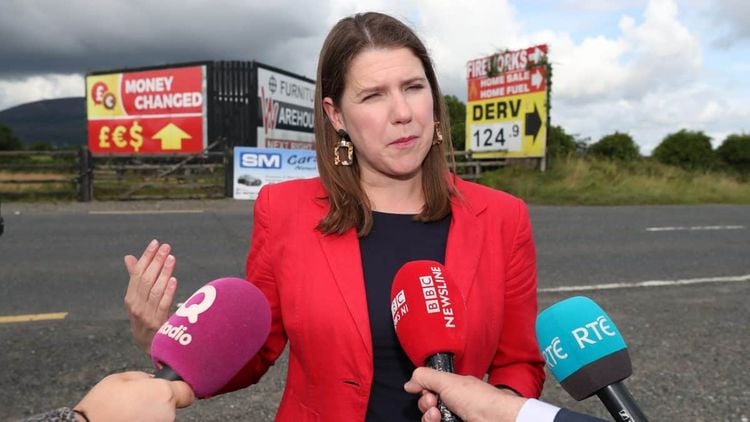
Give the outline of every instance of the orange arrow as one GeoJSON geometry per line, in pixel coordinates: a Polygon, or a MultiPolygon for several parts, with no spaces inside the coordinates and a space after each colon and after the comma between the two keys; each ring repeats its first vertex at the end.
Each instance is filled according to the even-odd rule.
{"type": "Polygon", "coordinates": [[[158,131],[153,137],[155,139],[160,139],[162,150],[182,150],[182,139],[191,139],[191,136],[173,123],[170,123],[158,131]]]}

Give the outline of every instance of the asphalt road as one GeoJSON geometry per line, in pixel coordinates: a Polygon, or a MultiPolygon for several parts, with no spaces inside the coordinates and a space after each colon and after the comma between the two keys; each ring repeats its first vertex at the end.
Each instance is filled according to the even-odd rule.
{"type": "MultiPolygon", "coordinates": [[[[635,374],[625,383],[651,421],[749,421],[750,412],[750,366],[747,356],[750,345],[750,206],[647,206],[639,207],[531,207],[538,256],[540,309],[579,293],[593,298],[611,315],[629,346],[635,374]]],[[[59,406],[74,404],[95,382],[108,373],[134,369],[148,370],[151,362],[132,345],[122,301],[128,279],[121,258],[128,253],[139,254],[152,237],[171,243],[178,260],[178,300],[185,298],[207,281],[223,276],[242,276],[251,227],[251,203],[222,199],[217,201],[91,203],[87,204],[2,204],[7,230],[0,240],[0,322],[6,316],[68,312],[63,320],[0,323],[0,420],[13,420],[59,406]]],[[[272,420],[284,386],[285,357],[254,387],[198,403],[178,413],[178,421],[272,420]]],[[[607,418],[607,413],[595,397],[576,403],[549,377],[542,399],[607,418]]]]}

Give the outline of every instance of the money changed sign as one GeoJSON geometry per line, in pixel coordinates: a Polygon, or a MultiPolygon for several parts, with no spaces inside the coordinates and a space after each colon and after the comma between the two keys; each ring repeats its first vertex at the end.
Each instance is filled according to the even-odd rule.
{"type": "Polygon", "coordinates": [[[151,70],[86,75],[86,86],[88,129],[88,145],[92,154],[151,154],[198,153],[206,148],[206,66],[186,66],[151,70]]]}
{"type": "Polygon", "coordinates": [[[519,157],[543,157],[545,153],[547,127],[548,103],[547,45],[539,45],[520,50],[508,51],[469,61],[467,67],[466,149],[478,158],[519,157]]]}

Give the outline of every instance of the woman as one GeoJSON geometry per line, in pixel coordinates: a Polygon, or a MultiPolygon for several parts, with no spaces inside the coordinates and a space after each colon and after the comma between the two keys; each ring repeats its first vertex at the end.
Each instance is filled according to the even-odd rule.
{"type": "MultiPolygon", "coordinates": [[[[399,347],[391,321],[389,293],[394,274],[407,260],[428,259],[443,262],[456,280],[466,304],[468,330],[463,358],[455,364],[458,373],[481,377],[488,373],[488,382],[527,397],[538,397],[544,380],[543,363],[535,342],[536,290],[535,255],[527,209],[521,200],[501,192],[461,180],[449,173],[445,155],[452,152],[445,107],[430,58],[418,37],[400,21],[379,13],[366,13],[343,19],[330,32],[321,50],[317,75],[315,110],[316,151],[320,178],[287,182],[263,187],[255,204],[253,229],[246,276],[268,296],[274,318],[268,342],[224,390],[231,391],[257,382],[283,351],[288,339],[290,350],[287,381],[277,420],[419,420],[417,401],[402,389],[414,368],[399,347]]],[[[126,299],[136,339],[144,349],[156,329],[166,318],[165,305],[171,303],[176,281],[171,277],[174,261],[165,244],[159,252],[153,243],[141,259],[125,258],[132,279],[126,299]]]]}

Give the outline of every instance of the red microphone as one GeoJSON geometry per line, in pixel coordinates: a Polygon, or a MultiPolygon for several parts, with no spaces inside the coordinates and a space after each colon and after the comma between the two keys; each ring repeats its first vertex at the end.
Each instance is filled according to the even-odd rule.
{"type": "MultiPolygon", "coordinates": [[[[427,260],[406,262],[395,275],[391,291],[391,311],[395,330],[403,350],[415,366],[425,366],[445,372],[454,372],[454,359],[461,359],[465,342],[465,305],[460,292],[451,277],[439,262],[427,260]]],[[[443,421],[460,421],[440,400],[438,405],[443,421]]]]}
{"type": "Polygon", "coordinates": [[[152,362],[157,370],[156,377],[172,380],[183,380],[189,384],[198,398],[211,397],[220,391],[258,351],[265,342],[270,331],[271,320],[270,307],[264,294],[255,286],[247,281],[237,278],[221,278],[208,283],[195,292],[159,329],[152,340],[151,349],[152,362]]]}

